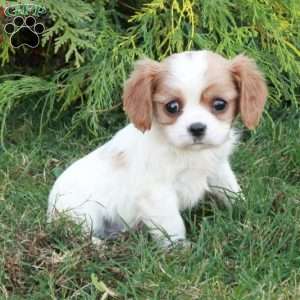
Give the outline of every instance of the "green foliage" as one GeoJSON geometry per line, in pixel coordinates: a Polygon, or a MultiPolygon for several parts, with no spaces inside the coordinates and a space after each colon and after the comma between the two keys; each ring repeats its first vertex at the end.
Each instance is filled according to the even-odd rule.
{"type": "Polygon", "coordinates": [[[63,46],[68,46],[65,50],[65,62],[68,63],[73,57],[73,62],[77,68],[84,62],[84,57],[80,52],[87,49],[94,49],[93,40],[97,37],[88,25],[91,23],[91,15],[94,13],[91,5],[87,4],[80,0],[73,0],[65,2],[58,0],[45,1],[40,3],[45,6],[50,13],[50,17],[54,22],[53,26],[49,28],[43,37],[43,45],[45,46],[49,40],[54,40],[54,51],[55,55],[63,46]]]}
{"type": "MultiPolygon", "coordinates": [[[[158,0],[145,2],[141,1],[72,0],[68,1],[52,0],[42,0],[34,2],[47,7],[47,16],[40,17],[48,29],[43,33],[41,46],[34,50],[22,47],[18,49],[10,49],[8,36],[3,33],[4,40],[0,46],[0,59],[3,67],[1,74],[22,74],[22,76],[0,77],[0,107],[5,109],[1,113],[0,119],[3,129],[9,111],[21,102],[27,102],[31,107],[33,98],[39,97],[38,103],[43,107],[41,119],[43,125],[51,118],[61,118],[67,110],[73,109],[73,126],[86,122],[88,127],[95,135],[103,113],[120,106],[122,85],[132,67],[133,61],[140,57],[147,56],[156,59],[161,59],[175,52],[193,49],[210,49],[226,56],[231,57],[242,52],[254,58],[265,72],[270,89],[269,106],[290,103],[297,107],[300,88],[300,2],[296,0],[242,0],[238,1],[220,0],[174,0],[170,1],[158,0]],[[48,88],[37,89],[35,80],[48,86],[48,88]],[[7,88],[13,89],[6,95],[7,88]],[[37,77],[33,81],[31,75],[37,77]]],[[[3,22],[8,22],[4,17],[3,22]]]]}
{"type": "Polygon", "coordinates": [[[0,79],[4,81],[1,83],[0,94],[0,117],[2,121],[1,126],[1,137],[5,136],[4,135],[5,125],[6,125],[5,121],[8,115],[14,107],[20,103],[18,102],[25,101],[30,97],[35,96],[46,94],[48,98],[56,93],[52,91],[56,89],[56,85],[43,79],[38,77],[26,76],[2,76],[0,79]]]}

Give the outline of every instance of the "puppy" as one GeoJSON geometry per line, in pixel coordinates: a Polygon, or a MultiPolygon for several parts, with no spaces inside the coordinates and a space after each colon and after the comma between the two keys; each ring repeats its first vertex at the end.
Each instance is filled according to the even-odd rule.
{"type": "Polygon", "coordinates": [[[48,216],[51,220],[62,212],[69,214],[75,221],[82,222],[87,230],[95,237],[106,238],[112,234],[136,226],[141,223],[146,225],[155,239],[164,246],[186,239],[186,230],[180,212],[197,204],[207,192],[213,193],[229,206],[228,192],[237,193],[241,191],[230,165],[229,158],[237,141],[237,135],[232,125],[235,118],[239,113],[245,126],[251,130],[257,125],[261,116],[267,95],[267,88],[263,77],[252,60],[242,55],[230,60],[209,51],[190,51],[172,55],[161,62],[146,59],[138,61],[133,72],[125,85],[123,95],[124,108],[131,122],[105,144],[71,165],[56,181],[49,196],[48,216]]]}

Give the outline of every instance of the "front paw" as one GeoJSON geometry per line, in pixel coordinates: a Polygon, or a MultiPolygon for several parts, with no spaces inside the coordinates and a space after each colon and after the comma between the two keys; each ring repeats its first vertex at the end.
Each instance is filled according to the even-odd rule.
{"type": "Polygon", "coordinates": [[[188,240],[185,240],[181,239],[183,240],[178,240],[174,242],[173,241],[172,248],[192,249],[193,244],[192,242],[188,240]]]}
{"type": "Polygon", "coordinates": [[[185,239],[178,239],[176,240],[164,240],[159,243],[161,247],[167,250],[180,249],[191,249],[193,245],[194,244],[190,241],[185,239]]]}

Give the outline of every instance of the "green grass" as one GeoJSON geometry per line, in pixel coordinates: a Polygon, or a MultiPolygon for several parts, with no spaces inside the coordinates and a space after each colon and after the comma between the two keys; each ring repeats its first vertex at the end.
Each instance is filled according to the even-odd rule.
{"type": "Polygon", "coordinates": [[[80,227],[63,220],[58,224],[46,225],[47,194],[56,177],[66,166],[92,149],[109,137],[121,123],[117,122],[107,123],[110,129],[103,132],[103,139],[90,139],[82,133],[66,136],[62,125],[56,125],[56,129],[47,129],[40,137],[30,121],[16,125],[10,129],[6,146],[9,153],[0,152],[0,299],[100,299],[106,287],[120,299],[300,299],[300,293],[300,137],[299,114],[287,112],[274,118],[274,124],[266,118],[256,133],[246,132],[239,148],[233,157],[233,165],[247,199],[237,203],[232,211],[219,210],[213,206],[208,209],[201,208],[184,214],[188,229],[188,238],[194,242],[192,249],[177,249],[167,252],[157,248],[146,232],[129,233],[97,249],[90,243],[89,239],[80,234],[80,227]]]}

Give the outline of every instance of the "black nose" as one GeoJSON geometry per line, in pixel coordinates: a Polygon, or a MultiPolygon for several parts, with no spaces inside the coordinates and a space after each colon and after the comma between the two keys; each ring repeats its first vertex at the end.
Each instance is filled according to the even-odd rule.
{"type": "Polygon", "coordinates": [[[194,123],[190,126],[188,130],[189,130],[189,131],[193,136],[198,138],[203,136],[205,132],[206,128],[206,125],[202,123],[198,122],[199,123],[194,123]]]}

